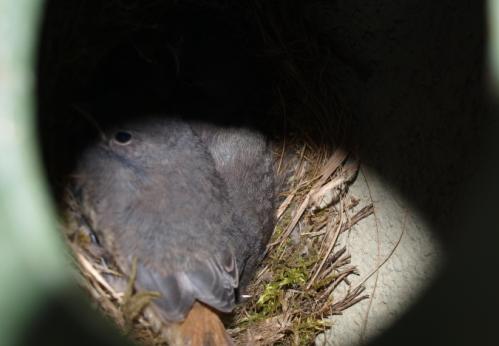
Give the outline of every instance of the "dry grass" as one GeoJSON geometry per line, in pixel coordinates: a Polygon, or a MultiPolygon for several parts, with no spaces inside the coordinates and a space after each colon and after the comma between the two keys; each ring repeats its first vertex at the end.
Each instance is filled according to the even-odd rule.
{"type": "MultiPolygon", "coordinates": [[[[323,153],[312,152],[302,147],[293,160],[282,162],[277,158],[277,164],[292,164],[295,170],[277,213],[278,221],[263,264],[247,292],[249,296],[234,314],[228,331],[238,344],[252,344],[271,345],[277,343],[287,345],[306,345],[312,342],[316,335],[332,327],[326,317],[339,314],[354,304],[366,298],[363,285],[352,286],[349,279],[353,275],[359,275],[345,245],[339,240],[341,234],[366,217],[373,213],[372,204],[359,209],[357,200],[347,194],[347,187],[357,174],[358,166],[355,159],[339,148],[329,158],[323,153]],[[340,296],[335,290],[341,285],[345,286],[340,296]]],[[[78,267],[84,278],[81,283],[106,315],[110,316],[125,333],[146,344],[158,345],[165,344],[156,322],[142,312],[147,300],[138,304],[137,299],[131,300],[131,287],[127,288],[127,281],[113,268],[91,255],[88,225],[80,220],[76,206],[70,206],[69,210],[73,212],[68,219],[74,221],[67,226],[68,238],[73,249],[78,267]],[[116,280],[122,280],[121,286],[116,284],[116,280]],[[117,285],[123,287],[121,291],[116,289],[117,285]],[[112,276],[113,284],[108,283],[112,276]]]]}
{"type": "Polygon", "coordinates": [[[356,175],[358,166],[354,159],[346,160],[350,156],[341,149],[336,150],[328,159],[325,153],[311,152],[304,149],[297,151],[301,158],[296,164],[296,173],[292,178],[291,189],[287,193],[277,212],[278,222],[263,265],[249,290],[249,299],[237,310],[234,324],[230,332],[239,344],[254,344],[269,345],[277,343],[281,344],[306,345],[312,343],[316,335],[330,327],[327,317],[340,314],[349,307],[366,298],[363,286],[350,287],[350,276],[358,274],[345,245],[339,241],[340,234],[348,230],[358,222],[373,213],[372,205],[363,208],[353,214],[352,210],[357,206],[359,200],[347,195],[347,187],[356,175]],[[339,284],[348,286],[342,295],[334,294],[339,284]]]}

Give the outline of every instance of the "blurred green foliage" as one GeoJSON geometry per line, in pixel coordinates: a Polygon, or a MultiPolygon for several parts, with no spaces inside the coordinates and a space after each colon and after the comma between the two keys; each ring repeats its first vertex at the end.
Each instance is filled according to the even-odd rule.
{"type": "Polygon", "coordinates": [[[493,89],[494,96],[497,97],[499,90],[499,19],[499,1],[493,0],[489,0],[487,3],[488,35],[489,35],[488,46],[488,67],[490,70],[491,74],[489,82],[493,89]]]}
{"type": "Polygon", "coordinates": [[[35,50],[42,2],[34,0],[0,0],[0,72],[0,345],[12,345],[22,333],[25,323],[39,307],[48,293],[65,282],[67,274],[61,243],[56,231],[54,215],[41,169],[34,117],[34,108],[35,50]]]}

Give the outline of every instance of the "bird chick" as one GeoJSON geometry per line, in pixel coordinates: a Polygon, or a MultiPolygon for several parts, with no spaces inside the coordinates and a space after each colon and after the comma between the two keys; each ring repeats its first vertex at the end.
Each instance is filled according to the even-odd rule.
{"type": "MultiPolygon", "coordinates": [[[[247,282],[253,273],[256,261],[264,251],[267,237],[259,221],[249,222],[256,214],[252,212],[246,218],[242,218],[243,212],[235,212],[233,203],[247,193],[247,183],[241,182],[244,188],[237,192],[236,180],[249,178],[236,173],[231,177],[230,169],[240,165],[245,153],[236,149],[233,156],[222,154],[227,160],[227,165],[221,164],[226,159],[218,158],[215,146],[209,151],[205,143],[192,130],[191,126],[183,120],[151,118],[125,124],[113,131],[102,134],[102,139],[84,152],[76,169],[74,191],[80,202],[81,213],[88,219],[98,242],[108,257],[126,274],[130,274],[132,263],[136,260],[136,274],[135,285],[138,290],[155,291],[162,295],[151,303],[151,309],[169,330],[171,344],[210,345],[232,344],[216,312],[232,312],[237,300],[236,290],[241,289],[241,282],[247,282]]],[[[240,209],[252,204],[249,195],[240,209]]],[[[250,177],[250,184],[258,184],[258,177],[250,177]]]]}
{"type": "Polygon", "coordinates": [[[274,213],[275,209],[275,179],[273,160],[270,143],[264,135],[257,130],[247,126],[221,125],[197,121],[192,123],[192,127],[207,147],[214,160],[216,169],[226,184],[229,197],[235,213],[241,221],[242,230],[253,242],[244,245],[253,249],[245,266],[245,272],[240,275],[241,287],[246,286],[264,255],[266,246],[274,229],[275,219],[274,213]]]}

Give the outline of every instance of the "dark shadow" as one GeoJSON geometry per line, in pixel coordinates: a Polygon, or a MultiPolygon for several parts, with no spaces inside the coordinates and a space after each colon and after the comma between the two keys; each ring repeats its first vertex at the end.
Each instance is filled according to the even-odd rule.
{"type": "Polygon", "coordinates": [[[38,123],[43,155],[51,185],[58,197],[65,183],[64,178],[72,169],[81,150],[97,137],[97,127],[105,129],[134,118],[159,114],[180,115],[188,119],[202,119],[221,124],[259,126],[263,131],[270,127],[266,116],[271,94],[270,68],[264,63],[256,33],[247,23],[236,7],[228,14],[217,6],[188,4],[173,6],[173,2],[147,1],[144,6],[132,1],[128,7],[121,2],[112,1],[95,4],[75,0],[71,3],[54,0],[48,2],[39,49],[38,70],[38,123]]]}
{"type": "Polygon", "coordinates": [[[44,297],[43,303],[39,306],[31,321],[24,331],[17,345],[21,346],[28,345],[54,346],[73,345],[77,346],[82,345],[93,345],[97,346],[114,345],[132,345],[125,337],[121,336],[114,330],[112,322],[97,314],[90,307],[91,303],[80,290],[75,287],[67,287],[52,296],[44,297]]]}
{"type": "Polygon", "coordinates": [[[483,150],[483,130],[489,126],[490,118],[484,94],[485,11],[483,1],[442,1],[436,2],[420,0],[401,3],[383,1],[368,5],[358,1],[339,4],[332,20],[338,26],[337,47],[345,56],[351,56],[371,72],[364,91],[351,97],[358,103],[356,128],[363,162],[374,169],[416,205],[433,223],[442,240],[446,243],[455,237],[450,226],[455,215],[456,202],[463,197],[462,183],[471,177],[480,161],[483,150]]]}
{"type": "MultiPolygon", "coordinates": [[[[350,106],[354,143],[363,163],[376,171],[415,205],[428,219],[447,252],[447,264],[441,276],[413,310],[376,343],[382,344],[443,343],[490,343],[493,330],[489,313],[499,304],[490,286],[496,282],[474,282],[475,275],[490,276],[495,270],[491,264],[497,262],[497,251],[488,248],[498,243],[487,210],[483,224],[473,224],[470,219],[478,216],[465,207],[470,200],[485,207],[494,205],[493,196],[479,194],[493,191],[494,186],[481,186],[486,178],[494,182],[494,173],[473,176],[484,171],[492,149],[486,139],[493,138],[492,129],[495,125],[484,93],[485,11],[483,1],[466,0],[452,1],[369,1],[331,1],[328,23],[338,69],[345,69],[352,80],[341,80],[342,101],[350,106]],[[467,186],[475,180],[480,185],[467,186]]],[[[253,52],[262,49],[255,37],[257,31],[237,9],[233,17],[217,16],[225,2],[217,2],[217,10],[200,5],[195,12],[169,12],[168,5],[159,6],[154,17],[144,24],[144,13],[135,10],[133,0],[128,10],[117,12],[113,24],[106,21],[114,3],[100,4],[83,1],[48,1],[41,40],[37,74],[38,88],[39,130],[48,176],[57,194],[78,153],[96,133],[81,111],[88,113],[101,125],[112,124],[118,119],[140,116],[146,103],[148,112],[180,112],[192,118],[206,117],[215,122],[250,122],[273,134],[276,119],[252,118],[252,114],[263,114],[268,104],[276,57],[268,61],[253,52]],[[193,74],[184,76],[182,85],[167,82],[177,73],[178,63],[170,54],[179,46],[184,47],[186,70],[193,74]],[[105,82],[121,80],[120,94],[110,94],[105,82]],[[158,44],[166,35],[171,45],[158,50],[158,44]],[[65,35],[72,35],[71,45],[67,46],[65,35]],[[77,30],[77,34],[66,31],[65,27],[77,30]],[[166,17],[170,25],[161,26],[166,17]]]]}
{"type": "Polygon", "coordinates": [[[447,253],[446,263],[440,276],[423,297],[398,323],[372,344],[378,345],[465,344],[496,344],[494,315],[499,303],[496,295],[498,282],[494,275],[499,259],[494,244],[498,244],[497,225],[493,211],[498,190],[495,180],[497,169],[497,144],[493,140],[497,135],[497,122],[485,92],[486,13],[484,1],[431,1],[419,0],[402,2],[390,1],[365,2],[359,1],[338,2],[332,20],[338,33],[336,49],[358,61],[371,72],[365,91],[352,97],[353,101],[357,100],[357,136],[363,163],[371,167],[413,203],[431,223],[433,230],[441,241],[447,253]]]}

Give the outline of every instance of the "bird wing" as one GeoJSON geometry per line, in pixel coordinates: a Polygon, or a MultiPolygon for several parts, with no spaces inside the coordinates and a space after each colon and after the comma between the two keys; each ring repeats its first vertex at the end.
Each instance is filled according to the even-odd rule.
{"type": "Polygon", "coordinates": [[[166,319],[173,322],[183,320],[196,300],[204,303],[222,312],[231,312],[235,305],[235,289],[238,285],[238,272],[234,256],[230,254],[229,265],[225,265],[212,256],[203,260],[197,259],[191,259],[187,269],[172,271],[166,274],[138,261],[136,283],[139,288],[160,293],[161,297],[154,301],[166,319]]]}

